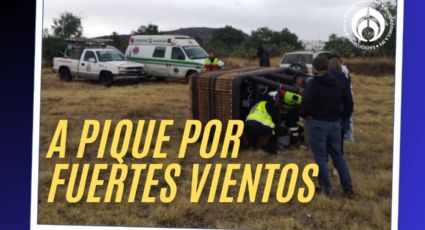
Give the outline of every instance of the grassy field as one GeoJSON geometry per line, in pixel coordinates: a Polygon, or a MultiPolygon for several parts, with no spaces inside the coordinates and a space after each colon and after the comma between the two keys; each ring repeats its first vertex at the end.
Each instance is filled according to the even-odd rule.
{"type": "MultiPolygon", "coordinates": [[[[379,57],[381,58],[373,57],[367,58],[343,58],[343,62],[347,65],[351,72],[352,73],[371,76],[387,76],[393,74],[395,70],[395,62],[394,58],[386,57],[379,57]]],[[[224,57],[223,60],[226,66],[237,67],[250,66],[254,66],[258,65],[258,59],[248,59],[233,57],[224,57]]],[[[272,67],[278,67],[281,61],[281,57],[273,57],[269,59],[272,67]]]]}
{"type": "MultiPolygon", "coordinates": [[[[68,119],[70,124],[67,149],[70,154],[77,151],[83,119],[113,120],[128,119],[135,121],[142,119],[175,119],[175,125],[169,132],[172,137],[180,138],[188,113],[187,85],[179,82],[160,82],[148,81],[137,84],[124,84],[107,88],[99,84],[81,81],[65,82],[61,81],[47,69],[42,73],[42,79],[39,192],[38,223],[45,224],[118,225],[123,226],[190,227],[257,229],[390,229],[392,164],[393,103],[394,75],[377,78],[359,75],[352,75],[355,97],[355,143],[346,144],[346,158],[352,174],[356,199],[349,200],[342,197],[337,177],[333,175],[332,180],[335,189],[332,198],[317,194],[311,203],[303,204],[294,201],[286,204],[279,204],[273,201],[267,204],[256,203],[230,204],[209,204],[205,202],[190,204],[186,195],[190,192],[190,165],[194,162],[202,162],[198,157],[190,157],[180,160],[171,158],[166,161],[179,161],[183,168],[182,177],[178,179],[179,193],[175,201],[169,205],[161,204],[124,203],[120,204],[89,204],[85,203],[69,204],[64,201],[65,189],[58,189],[57,202],[49,204],[47,200],[55,160],[46,160],[45,156],[58,121],[62,119],[68,119]]],[[[292,162],[302,165],[313,161],[311,154],[306,150],[295,150],[280,153],[274,157],[260,151],[240,152],[238,163],[279,163],[292,162]]],[[[165,145],[165,151],[172,153],[178,152],[178,140],[165,145]]],[[[97,161],[94,154],[86,156],[83,162],[114,162],[107,158],[102,161],[97,161]]],[[[86,152],[96,152],[97,147],[89,146],[86,152]]],[[[126,163],[136,163],[134,159],[127,158],[126,163]]],[[[212,159],[209,163],[223,162],[219,159],[212,159]]],[[[66,162],[78,162],[71,156],[66,162]]],[[[147,158],[143,163],[155,161],[147,158]]]]}

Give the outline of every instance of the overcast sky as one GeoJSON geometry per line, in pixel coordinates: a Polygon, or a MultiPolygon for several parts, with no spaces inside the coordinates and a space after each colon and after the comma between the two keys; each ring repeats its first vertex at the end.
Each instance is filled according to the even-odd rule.
{"type": "Polygon", "coordinates": [[[286,27],[291,31],[296,33],[302,40],[326,40],[331,33],[343,35],[343,22],[344,16],[356,0],[225,0],[104,0],[44,0],[44,28],[51,28],[54,18],[58,17],[62,12],[67,11],[82,17],[83,35],[87,37],[92,37],[104,35],[110,35],[114,30],[120,34],[127,34],[141,26],[150,23],[158,25],[160,30],[172,30],[187,27],[221,27],[229,25],[242,30],[248,34],[259,27],[266,26],[275,30],[280,30],[286,27]]]}

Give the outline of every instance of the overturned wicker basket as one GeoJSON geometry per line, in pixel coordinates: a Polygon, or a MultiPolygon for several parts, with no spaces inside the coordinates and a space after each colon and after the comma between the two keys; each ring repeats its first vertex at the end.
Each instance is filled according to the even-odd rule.
{"type": "Polygon", "coordinates": [[[250,109],[259,99],[262,95],[266,94],[270,91],[282,88],[292,91],[296,91],[295,87],[291,86],[294,75],[300,73],[286,68],[262,68],[254,67],[252,68],[247,68],[213,72],[205,72],[192,77],[189,84],[190,108],[192,118],[200,120],[204,124],[210,120],[215,119],[220,119],[225,126],[228,120],[233,119],[245,119],[250,109]]]}

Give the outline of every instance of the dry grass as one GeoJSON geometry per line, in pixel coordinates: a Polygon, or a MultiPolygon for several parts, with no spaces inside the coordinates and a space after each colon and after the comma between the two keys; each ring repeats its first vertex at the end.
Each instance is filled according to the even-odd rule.
{"type": "MultiPolygon", "coordinates": [[[[381,57],[383,58],[344,58],[343,61],[347,65],[351,72],[361,75],[376,76],[385,76],[392,75],[395,70],[395,62],[394,58],[381,57]]],[[[222,58],[226,66],[235,67],[253,66],[258,65],[258,59],[248,59],[233,57],[222,58]]],[[[270,57],[271,66],[276,67],[280,66],[281,57],[270,57]]]]}
{"type": "MultiPolygon", "coordinates": [[[[259,61],[258,60],[257,58],[251,59],[235,57],[223,57],[222,59],[225,65],[225,66],[232,67],[240,67],[257,66],[259,61]]],[[[281,57],[271,57],[270,59],[270,63],[272,67],[279,67],[281,59],[281,57]]]]}
{"type": "MultiPolygon", "coordinates": [[[[69,119],[71,126],[68,136],[68,153],[74,153],[77,148],[83,119],[113,120],[128,119],[135,121],[139,119],[175,119],[175,125],[170,131],[172,138],[179,138],[182,132],[187,114],[188,99],[185,84],[173,82],[145,82],[135,85],[123,85],[106,88],[98,84],[76,81],[68,83],[60,81],[49,70],[45,70],[42,77],[41,122],[40,144],[39,213],[38,222],[42,224],[69,224],[139,226],[227,228],[252,229],[390,229],[392,161],[393,102],[394,76],[374,78],[353,74],[353,85],[355,92],[355,144],[347,144],[346,157],[351,170],[356,196],[355,200],[344,199],[340,194],[337,176],[332,178],[335,189],[335,193],[332,199],[317,194],[312,202],[304,205],[294,202],[283,204],[272,202],[265,204],[209,204],[203,201],[199,204],[190,204],[187,199],[190,188],[190,165],[201,160],[196,157],[188,157],[180,161],[183,167],[182,177],[178,180],[179,188],[178,196],[174,202],[168,205],[160,204],[125,203],[119,204],[89,204],[85,203],[69,204],[64,201],[64,189],[58,189],[57,202],[50,204],[46,203],[54,162],[44,159],[50,141],[59,119],[69,119]]],[[[280,153],[276,156],[270,156],[262,152],[242,152],[237,161],[241,163],[253,163],[292,162],[303,165],[313,160],[309,151],[299,150],[280,153]]],[[[169,153],[177,152],[178,140],[164,146],[169,153]]],[[[88,155],[83,162],[97,162],[94,156],[88,155]]],[[[96,152],[96,147],[89,147],[87,152],[96,152]]],[[[127,163],[133,163],[137,161],[127,158],[127,163]]],[[[222,162],[218,159],[212,159],[211,163],[222,162]]],[[[155,162],[151,158],[143,162],[155,162]]],[[[178,160],[171,158],[166,163],[178,160]]],[[[68,161],[76,162],[71,156],[68,161]]]]}
{"type": "Polygon", "coordinates": [[[394,58],[386,57],[382,57],[380,58],[350,58],[344,59],[344,63],[348,66],[351,71],[358,74],[362,74],[374,76],[385,76],[393,74],[395,71],[395,60],[394,58]]]}

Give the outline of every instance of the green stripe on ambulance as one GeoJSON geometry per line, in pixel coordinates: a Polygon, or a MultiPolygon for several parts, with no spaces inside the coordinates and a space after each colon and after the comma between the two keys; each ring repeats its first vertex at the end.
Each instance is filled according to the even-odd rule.
{"type": "Polygon", "coordinates": [[[171,60],[167,60],[151,58],[132,57],[130,57],[129,60],[132,61],[144,63],[157,64],[171,64],[173,65],[186,67],[201,68],[202,66],[202,64],[194,62],[181,61],[171,60]]]}

